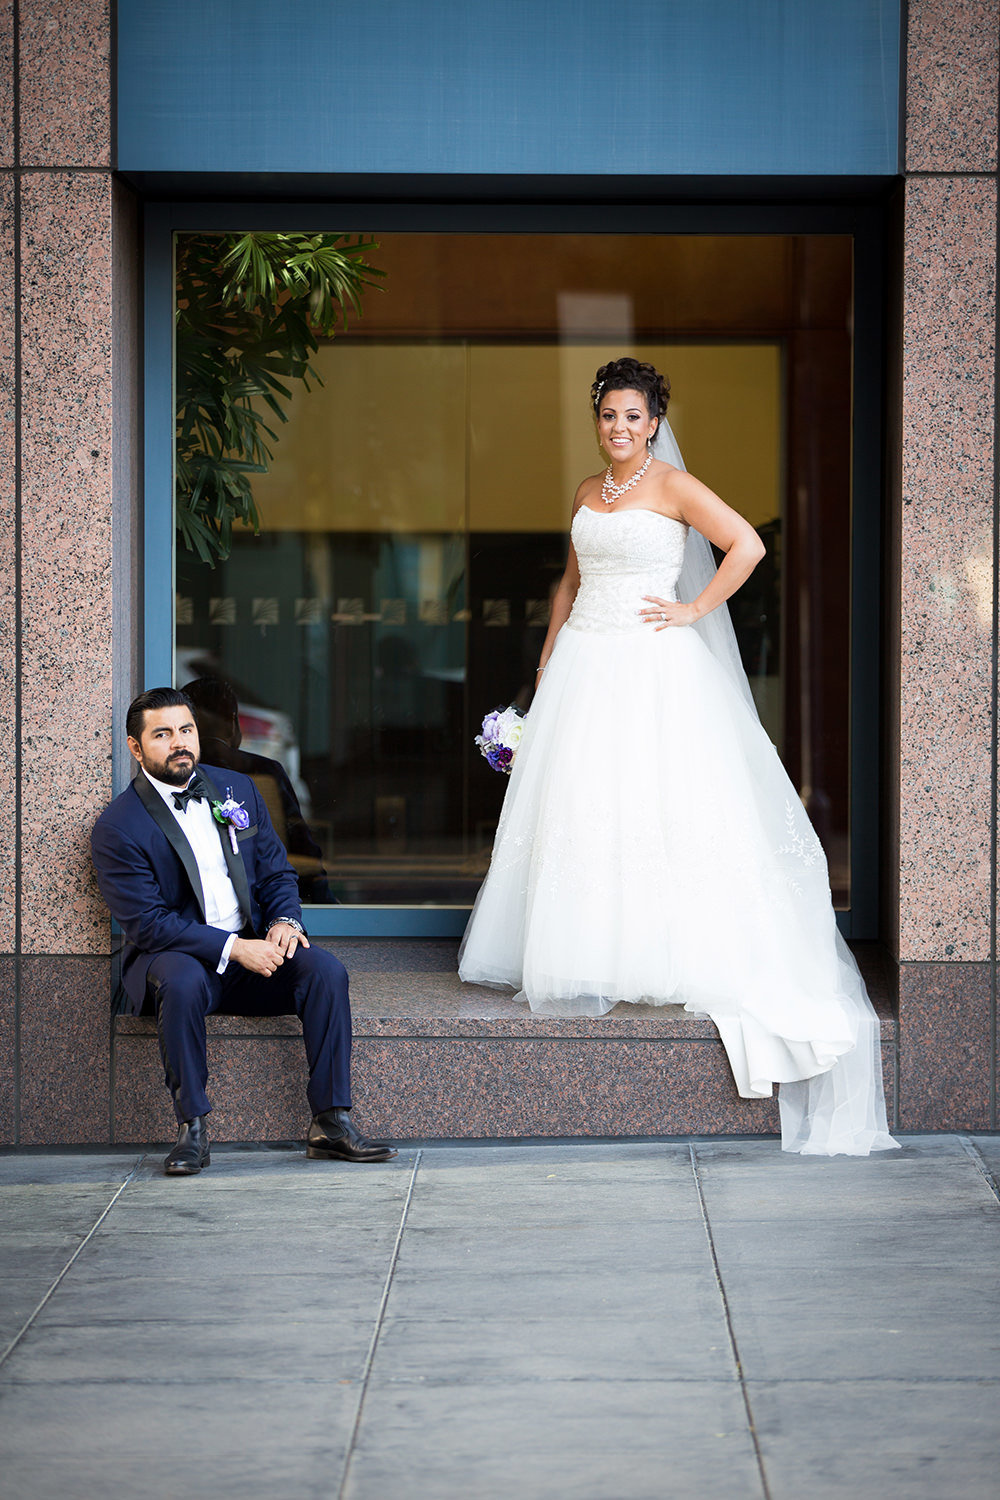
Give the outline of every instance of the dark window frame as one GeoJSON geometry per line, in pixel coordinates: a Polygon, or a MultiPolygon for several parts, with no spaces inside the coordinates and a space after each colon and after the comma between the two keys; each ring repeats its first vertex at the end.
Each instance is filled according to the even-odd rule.
{"type": "MultiPolygon", "coordinates": [[[[321,199],[225,201],[242,184],[238,178],[198,185],[212,201],[148,201],[145,205],[144,441],[144,683],[172,681],[174,641],[173,410],[173,250],[175,234],[244,228],[387,232],[699,234],[847,234],[853,237],[855,262],[851,576],[851,698],[850,761],[851,907],[837,916],[845,938],[876,939],[879,931],[880,669],[885,358],[886,249],[889,242],[889,194],[895,179],[716,180],[700,183],[702,201],[668,201],[665,195],[681,188],[660,178],[643,183],[514,180],[509,184],[477,179],[352,183],[352,194],[321,199]],[[832,199],[817,201],[825,184],[832,199]]],[[[451,936],[463,930],[468,908],[344,907],[311,909],[310,928],[318,936],[451,936]]],[[[273,181],[244,184],[262,195],[274,189],[273,181]]]]}

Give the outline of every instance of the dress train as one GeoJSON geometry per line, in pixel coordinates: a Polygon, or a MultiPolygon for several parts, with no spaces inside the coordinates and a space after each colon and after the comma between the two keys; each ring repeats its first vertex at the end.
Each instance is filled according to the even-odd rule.
{"type": "Polygon", "coordinates": [[[459,971],[465,981],[514,987],[535,1012],[599,1016],[620,1002],[675,1004],[711,1018],[720,1033],[740,1095],[767,1098],[778,1083],[783,1147],[804,1154],[862,1154],[894,1147],[885,1118],[878,1023],[856,964],[835,926],[825,855],[761,722],[693,629],[654,631],[637,616],[645,594],[672,598],[687,528],[657,513],[635,508],[604,514],[581,507],[572,529],[583,580],[572,613],[559,635],[527,719],[495,839],[492,862],[463,939],[459,971]]]}

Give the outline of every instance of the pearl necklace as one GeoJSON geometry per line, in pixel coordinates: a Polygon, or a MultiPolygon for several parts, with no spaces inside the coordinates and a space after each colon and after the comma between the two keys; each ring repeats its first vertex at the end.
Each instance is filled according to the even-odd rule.
{"type": "Polygon", "coordinates": [[[641,467],[627,481],[620,485],[615,484],[613,480],[613,465],[609,465],[602,483],[602,499],[606,505],[612,505],[635,486],[642,478],[648,469],[652,461],[652,453],[649,453],[641,467]]]}

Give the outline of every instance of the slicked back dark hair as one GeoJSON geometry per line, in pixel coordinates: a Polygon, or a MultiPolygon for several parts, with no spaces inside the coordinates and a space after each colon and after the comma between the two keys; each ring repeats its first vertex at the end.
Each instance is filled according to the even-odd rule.
{"type": "Polygon", "coordinates": [[[194,714],[194,709],[190,698],[181,690],[170,687],[158,687],[147,690],[134,699],[128,709],[126,719],[126,731],[128,737],[139,741],[144,727],[146,712],[174,706],[186,707],[194,714]]]}

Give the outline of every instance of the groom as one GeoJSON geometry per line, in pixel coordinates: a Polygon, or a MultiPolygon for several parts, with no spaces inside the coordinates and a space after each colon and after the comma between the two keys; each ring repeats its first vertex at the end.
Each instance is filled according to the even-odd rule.
{"type": "Polygon", "coordinates": [[[125,934],[121,977],[131,1014],[140,1014],[147,999],[155,1009],[161,1054],[178,1124],[178,1140],[163,1164],[168,1175],[191,1176],[209,1165],[206,1016],[216,1012],[256,1016],[295,1013],[301,1018],[310,1075],[307,1094],[313,1117],[307,1137],[307,1157],[381,1163],[397,1155],[388,1144],[361,1136],[349,1119],[351,1026],[346,969],[332,954],[311,946],[302,924],[296,878],[252,780],[239,772],[199,766],[199,739],[191,702],[179,689],[155,687],[132,701],[126,719],[127,744],[140,769],[132,783],[99,817],[92,834],[93,859],[103,897],[125,934]]]}

